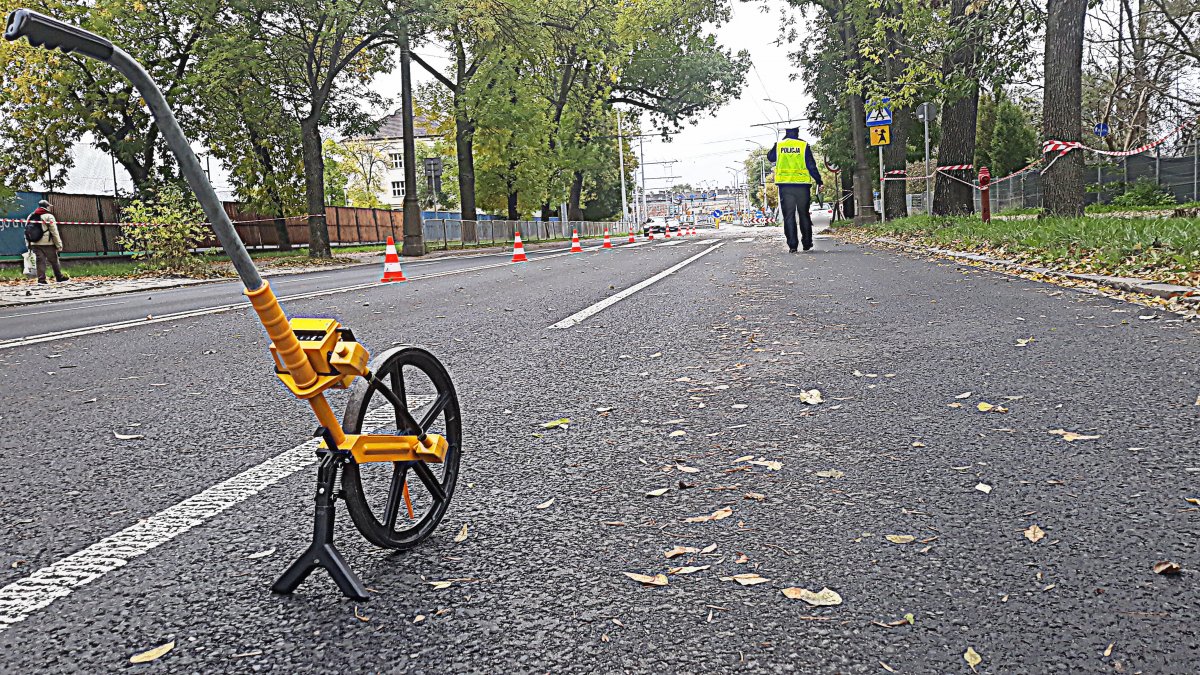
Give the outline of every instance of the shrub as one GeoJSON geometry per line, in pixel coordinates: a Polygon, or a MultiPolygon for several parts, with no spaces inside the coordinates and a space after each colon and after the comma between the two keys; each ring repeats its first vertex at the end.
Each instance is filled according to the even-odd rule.
{"type": "Polygon", "coordinates": [[[134,259],[142,261],[147,268],[185,275],[197,275],[206,270],[206,264],[193,251],[206,237],[208,231],[203,214],[193,196],[185,193],[175,184],[161,188],[152,200],[135,199],[124,210],[125,221],[139,224],[124,226],[119,240],[123,248],[132,252],[134,259]]]}
{"type": "Polygon", "coordinates": [[[1140,178],[1122,194],[1114,198],[1111,203],[1116,206],[1130,207],[1149,206],[1162,206],[1167,207],[1175,205],[1176,201],[1172,195],[1162,190],[1151,180],[1144,178],[1140,178]]]}

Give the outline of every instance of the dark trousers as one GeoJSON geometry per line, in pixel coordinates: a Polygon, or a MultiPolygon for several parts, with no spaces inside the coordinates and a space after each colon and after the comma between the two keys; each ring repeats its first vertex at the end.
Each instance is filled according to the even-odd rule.
{"type": "Polygon", "coordinates": [[[41,282],[47,282],[46,271],[47,264],[53,269],[56,280],[61,281],[64,279],[61,269],[56,247],[52,245],[48,246],[37,245],[29,246],[34,254],[36,261],[36,265],[37,279],[41,282]]]}
{"type": "Polygon", "coordinates": [[[813,244],[813,226],[809,211],[811,196],[811,184],[778,184],[780,204],[783,213],[784,231],[789,250],[796,250],[801,242],[796,234],[798,224],[804,248],[811,248],[813,244]]]}

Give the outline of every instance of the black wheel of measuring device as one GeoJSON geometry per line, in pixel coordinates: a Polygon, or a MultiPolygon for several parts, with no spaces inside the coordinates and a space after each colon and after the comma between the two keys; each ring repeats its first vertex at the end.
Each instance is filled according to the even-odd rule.
{"type": "Polygon", "coordinates": [[[361,377],[353,384],[343,423],[345,433],[418,434],[404,419],[415,420],[422,432],[442,434],[449,445],[443,463],[410,462],[348,463],[343,466],[342,488],[350,515],[357,529],[373,544],[385,548],[402,550],[412,548],[431,535],[446,514],[456,482],[461,449],[461,423],[458,399],[447,370],[432,354],[421,348],[407,346],[390,349],[371,360],[369,367],[375,378],[371,383],[361,377]],[[388,388],[407,407],[408,415],[395,407],[380,387],[388,388]],[[407,499],[403,488],[407,480],[407,499]]]}

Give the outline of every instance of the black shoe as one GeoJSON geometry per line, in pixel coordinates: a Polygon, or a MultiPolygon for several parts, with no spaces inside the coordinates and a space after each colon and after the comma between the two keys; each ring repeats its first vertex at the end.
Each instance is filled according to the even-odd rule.
{"type": "Polygon", "coordinates": [[[69,276],[64,275],[60,277],[56,277],[56,281],[61,283],[67,281],[71,278],[69,276]]]}
{"type": "Polygon", "coordinates": [[[48,285],[48,281],[44,279],[38,279],[37,282],[40,285],[48,285]]]}
{"type": "Polygon", "coordinates": [[[789,253],[795,254],[799,251],[795,248],[789,248],[789,253]]]}
{"type": "Polygon", "coordinates": [[[813,248],[813,244],[809,244],[804,246],[804,251],[809,251],[813,248]]]}

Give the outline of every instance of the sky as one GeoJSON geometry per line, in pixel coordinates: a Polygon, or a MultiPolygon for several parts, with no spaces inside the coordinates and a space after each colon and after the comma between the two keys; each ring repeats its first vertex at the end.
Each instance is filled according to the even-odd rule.
{"type": "MultiPolygon", "coordinates": [[[[715,30],[719,43],[732,51],[748,50],[754,65],[749,71],[739,98],[730,100],[718,110],[703,115],[666,143],[658,136],[645,138],[646,184],[649,191],[687,182],[694,187],[733,185],[734,177],[727,167],[739,167],[756,142],[768,146],[776,139],[773,128],[751,126],[803,116],[810,100],[802,82],[788,80],[795,70],[788,58],[791,46],[772,44],[780,33],[779,24],[787,5],[781,0],[756,0],[752,2],[733,1],[733,20],[715,30]]],[[[86,140],[73,149],[75,164],[64,193],[113,194],[113,165],[108,155],[94,148],[86,140]]],[[[381,116],[399,107],[400,76],[398,67],[394,72],[380,76],[373,85],[378,92],[394,101],[392,105],[378,111],[381,116]]],[[[203,146],[194,145],[202,165],[211,164],[213,184],[221,198],[232,199],[232,189],[226,172],[215,159],[205,158],[203,146]]],[[[450,59],[435,46],[424,46],[415,51],[435,65],[446,65],[450,59]]],[[[118,187],[124,192],[132,191],[132,183],[119,164],[116,168],[118,187]]],[[[412,66],[414,87],[433,79],[415,62],[412,66]]],[[[799,43],[804,41],[804,21],[798,21],[799,43]]],[[[799,122],[802,137],[810,138],[805,122],[799,122]]],[[[633,150],[640,151],[636,141],[633,150]]]]}

